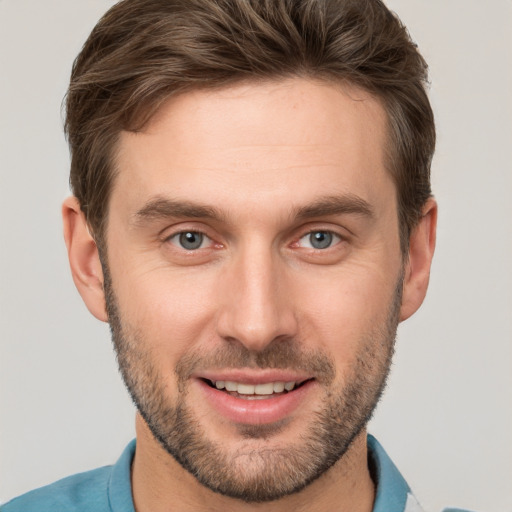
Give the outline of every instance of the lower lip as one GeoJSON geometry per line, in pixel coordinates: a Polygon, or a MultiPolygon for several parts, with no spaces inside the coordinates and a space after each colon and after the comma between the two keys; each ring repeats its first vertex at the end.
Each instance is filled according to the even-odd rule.
{"type": "Polygon", "coordinates": [[[246,399],[235,397],[224,391],[220,391],[210,386],[200,379],[196,381],[209,404],[222,416],[235,423],[249,425],[271,424],[283,420],[289,416],[303,404],[308,394],[314,386],[314,381],[308,381],[293,391],[274,396],[268,398],[252,399],[246,399]]]}

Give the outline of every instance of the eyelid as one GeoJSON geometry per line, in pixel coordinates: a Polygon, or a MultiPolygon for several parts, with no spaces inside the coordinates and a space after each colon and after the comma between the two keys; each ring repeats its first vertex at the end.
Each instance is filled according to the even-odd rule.
{"type": "Polygon", "coordinates": [[[177,235],[188,232],[199,233],[206,237],[211,238],[210,230],[203,224],[197,225],[200,223],[183,221],[168,225],[162,229],[158,233],[158,237],[164,242],[177,235]]]}
{"type": "Polygon", "coordinates": [[[159,232],[160,243],[163,245],[170,245],[173,250],[180,251],[190,256],[192,256],[200,252],[215,249],[220,249],[224,247],[223,243],[219,241],[219,237],[217,231],[213,230],[208,226],[201,223],[184,221],[166,227],[159,232]],[[177,239],[180,235],[186,233],[196,233],[202,235],[204,239],[202,246],[196,249],[187,249],[181,246],[178,241],[174,242],[172,239],[177,239]]]}
{"type": "Polygon", "coordinates": [[[341,241],[347,241],[352,237],[352,232],[346,227],[336,224],[321,222],[316,222],[312,221],[304,225],[294,231],[298,234],[293,236],[293,241],[292,245],[296,244],[300,240],[307,236],[311,235],[312,233],[319,232],[329,233],[336,237],[341,241]]]}
{"type": "MultiPolygon", "coordinates": [[[[161,230],[159,234],[162,243],[167,243],[185,233],[197,233],[201,235],[208,241],[210,247],[216,246],[223,247],[225,243],[218,242],[210,232],[211,230],[203,226],[182,226],[186,222],[176,225],[167,227],[161,230]]],[[[306,225],[301,228],[298,236],[294,236],[291,246],[297,247],[302,239],[316,232],[322,232],[331,234],[335,239],[334,243],[326,249],[322,249],[310,248],[314,250],[324,251],[339,244],[341,242],[345,241],[349,238],[349,234],[340,232],[343,230],[331,227],[306,225]]],[[[180,248],[178,243],[172,243],[173,246],[180,248]]],[[[186,250],[182,246],[181,249],[186,250]]],[[[207,247],[200,247],[203,249],[207,247]]]]}

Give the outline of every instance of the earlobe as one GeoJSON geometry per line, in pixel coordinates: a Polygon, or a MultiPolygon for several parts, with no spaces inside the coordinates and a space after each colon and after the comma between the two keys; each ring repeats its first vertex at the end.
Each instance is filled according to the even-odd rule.
{"type": "Polygon", "coordinates": [[[76,197],[70,197],[63,202],[62,211],[64,235],[73,280],[81,296],[90,312],[101,321],[107,321],[103,283],[103,274],[97,246],[89,231],[86,220],[76,197]]]}
{"type": "Polygon", "coordinates": [[[425,297],[427,290],[429,281],[431,264],[435,248],[436,238],[437,214],[437,202],[431,197],[426,203],[423,209],[423,214],[418,224],[413,230],[411,234],[409,243],[408,260],[405,267],[402,302],[400,314],[400,321],[405,320],[415,313],[422,303],[425,297]]]}

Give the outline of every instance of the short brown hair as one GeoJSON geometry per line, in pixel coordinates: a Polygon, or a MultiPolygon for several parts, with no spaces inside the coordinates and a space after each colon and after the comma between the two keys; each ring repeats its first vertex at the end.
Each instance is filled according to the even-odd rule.
{"type": "Polygon", "coordinates": [[[298,76],[334,82],[346,82],[364,89],[380,98],[387,112],[389,129],[389,169],[397,187],[399,221],[402,249],[407,250],[410,232],[421,216],[423,206],[430,195],[430,167],[435,144],[435,131],[433,115],[425,90],[427,82],[427,66],[400,20],[379,0],[122,0],[110,9],[97,24],[74,63],[66,103],[67,114],[65,127],[71,151],[70,183],[98,243],[102,243],[115,169],[114,165],[116,144],[121,130],[140,131],[164,101],[173,95],[200,88],[218,88],[245,80],[267,80],[298,76]]]}

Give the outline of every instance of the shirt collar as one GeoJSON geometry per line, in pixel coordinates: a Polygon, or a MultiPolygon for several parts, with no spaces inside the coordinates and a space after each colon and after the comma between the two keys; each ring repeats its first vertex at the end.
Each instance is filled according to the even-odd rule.
{"type": "Polygon", "coordinates": [[[135,512],[132,496],[131,479],[131,465],[134,457],[136,445],[135,439],[129,443],[112,469],[108,484],[108,495],[110,507],[113,512],[135,512]]]}
{"type": "Polygon", "coordinates": [[[372,436],[368,434],[368,462],[371,475],[376,487],[376,493],[373,512],[422,512],[422,508],[413,495],[407,483],[399,471],[378,441],[372,436]]]}

